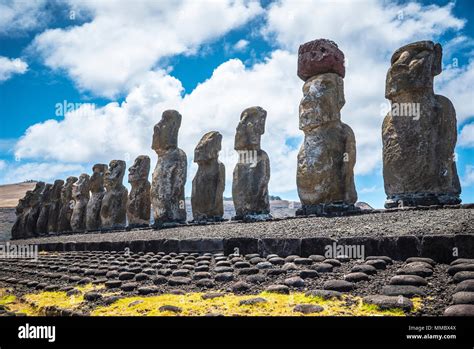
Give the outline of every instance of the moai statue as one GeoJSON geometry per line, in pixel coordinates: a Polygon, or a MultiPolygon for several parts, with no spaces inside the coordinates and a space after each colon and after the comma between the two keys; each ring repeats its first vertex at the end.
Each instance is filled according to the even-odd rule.
{"type": "Polygon", "coordinates": [[[103,198],[100,212],[101,222],[101,227],[107,229],[123,228],[126,224],[126,212],[128,192],[127,188],[122,183],[126,168],[126,164],[125,161],[119,160],[112,160],[104,176],[104,183],[106,188],[106,192],[103,198]]]}
{"type": "Polygon", "coordinates": [[[71,225],[72,231],[76,232],[80,232],[86,230],[86,219],[87,207],[90,196],[90,176],[84,173],[79,176],[79,180],[74,183],[72,191],[72,196],[74,203],[73,209],[71,217],[71,225]]]}
{"type": "Polygon", "coordinates": [[[270,162],[267,153],[261,149],[260,144],[261,137],[265,131],[265,124],[267,113],[263,108],[257,106],[245,109],[242,113],[236,131],[234,149],[239,153],[239,159],[234,169],[233,174],[232,195],[236,213],[235,220],[265,220],[271,218],[268,191],[268,184],[270,177],[270,162]]]}
{"type": "Polygon", "coordinates": [[[52,184],[46,184],[43,189],[40,200],[40,211],[36,225],[36,235],[46,235],[48,232],[48,223],[49,213],[51,206],[51,194],[53,186],[52,184]]]}
{"type": "Polygon", "coordinates": [[[353,169],[356,161],[356,152],[355,137],[352,129],[341,121],[341,110],[345,103],[343,84],[343,78],[345,74],[344,61],[344,56],[335,43],[325,39],[319,39],[304,44],[299,47],[298,58],[298,76],[305,82],[303,86],[303,96],[299,108],[299,127],[304,133],[304,141],[298,154],[297,171],[297,187],[302,206],[295,214],[300,215],[338,215],[357,210],[354,204],[357,199],[357,194],[355,189],[353,169]]]}
{"type": "Polygon", "coordinates": [[[391,108],[384,120],[382,128],[383,152],[383,171],[385,191],[387,195],[386,208],[407,206],[457,204],[461,202],[460,197],[461,189],[456,167],[454,152],[457,137],[455,109],[448,98],[434,93],[433,86],[434,77],[442,72],[442,46],[429,41],[421,41],[406,45],[396,50],[391,59],[391,66],[387,72],[385,97],[391,101],[391,108]]]}
{"type": "Polygon", "coordinates": [[[27,191],[22,199],[20,199],[16,207],[15,214],[16,212],[16,220],[12,228],[11,233],[12,239],[19,239],[24,238],[27,215],[27,211],[29,207],[31,199],[33,195],[32,191],[27,191]]]}
{"type": "Polygon", "coordinates": [[[218,160],[219,151],[221,150],[222,135],[218,132],[212,131],[205,134],[201,139],[195,149],[194,156],[194,160],[198,165],[198,169],[192,183],[192,191],[191,202],[194,221],[221,221],[224,213],[223,202],[223,194],[225,187],[225,165],[218,160]]]}
{"type": "Polygon", "coordinates": [[[77,177],[71,176],[66,179],[66,181],[61,190],[61,206],[59,215],[58,220],[58,227],[57,232],[68,232],[72,230],[70,222],[72,214],[73,206],[74,203],[72,199],[72,193],[73,185],[78,179],[77,177]]]}
{"type": "Polygon", "coordinates": [[[150,222],[151,204],[151,185],[148,180],[148,176],[150,171],[150,158],[144,154],[136,158],[134,164],[129,169],[128,181],[131,185],[131,189],[127,206],[127,218],[129,227],[133,227],[148,226],[150,222]]]}
{"type": "Polygon", "coordinates": [[[185,152],[177,147],[178,135],[182,117],[181,114],[174,110],[167,110],[162,113],[162,118],[154,127],[154,131],[152,145],[152,149],[158,154],[158,161],[152,176],[151,199],[153,210],[155,226],[159,226],[164,223],[182,222],[186,221],[185,193],[184,190],[187,173],[187,158],[185,152]]]}
{"type": "Polygon", "coordinates": [[[47,231],[56,233],[58,230],[58,222],[61,206],[61,191],[64,184],[63,180],[57,179],[54,183],[51,190],[50,199],[50,204],[48,218],[48,227],[47,231]]]}
{"type": "Polygon", "coordinates": [[[37,232],[36,228],[37,222],[41,209],[41,195],[43,192],[45,186],[45,182],[37,182],[32,192],[32,195],[29,201],[29,206],[27,209],[27,215],[25,223],[25,237],[32,237],[37,236],[37,232]]]}
{"type": "Polygon", "coordinates": [[[90,179],[90,189],[91,195],[87,204],[86,215],[86,229],[90,231],[99,229],[101,225],[100,213],[101,209],[102,201],[105,194],[104,181],[104,175],[107,169],[107,164],[95,164],[92,169],[93,173],[90,179]]]}

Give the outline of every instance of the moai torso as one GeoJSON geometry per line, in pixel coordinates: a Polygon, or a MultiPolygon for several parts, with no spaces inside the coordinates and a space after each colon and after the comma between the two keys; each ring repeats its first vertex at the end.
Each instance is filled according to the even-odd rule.
{"type": "Polygon", "coordinates": [[[344,68],[343,66],[344,56],[335,43],[322,39],[310,42],[300,46],[298,66],[298,75],[306,82],[303,86],[303,98],[300,103],[299,112],[299,128],[305,133],[305,138],[298,155],[297,172],[297,181],[298,193],[303,206],[310,206],[334,204],[353,205],[357,199],[355,187],[353,170],[356,159],[355,137],[351,128],[340,121],[340,111],[345,103],[343,85],[344,68]]]}
{"type": "Polygon", "coordinates": [[[86,230],[96,230],[100,228],[101,224],[100,214],[102,202],[103,198],[105,194],[104,181],[104,175],[107,169],[107,164],[95,164],[93,167],[93,172],[89,183],[91,195],[87,204],[86,213],[86,230]]]}
{"type": "Polygon", "coordinates": [[[64,184],[64,180],[56,180],[53,185],[51,192],[51,201],[48,218],[48,232],[58,232],[58,222],[61,206],[61,190],[64,184]]]}
{"type": "Polygon", "coordinates": [[[455,111],[451,102],[444,96],[435,95],[433,91],[433,78],[441,72],[441,45],[428,41],[423,41],[406,45],[395,52],[391,60],[392,65],[387,73],[386,96],[391,102],[391,110],[385,118],[382,126],[384,183],[387,196],[386,207],[409,206],[440,204],[455,204],[460,202],[459,195],[461,191],[454,156],[454,152],[457,136],[455,111]]]}
{"type": "Polygon", "coordinates": [[[198,169],[192,183],[192,191],[191,202],[194,221],[207,220],[218,220],[222,218],[224,212],[223,203],[223,194],[225,187],[225,166],[218,159],[218,155],[221,148],[222,135],[219,132],[213,131],[205,134],[201,139],[195,150],[194,162],[198,163],[198,169]]]}
{"type": "Polygon", "coordinates": [[[53,184],[46,184],[41,194],[40,205],[40,210],[38,218],[36,225],[36,231],[37,235],[46,235],[48,232],[48,223],[49,213],[51,205],[51,195],[53,184]]]}
{"type": "Polygon", "coordinates": [[[29,206],[32,195],[32,191],[27,191],[22,199],[20,199],[17,206],[15,210],[16,216],[16,220],[13,226],[11,231],[12,239],[20,239],[24,237],[25,231],[25,222],[27,215],[27,210],[29,206]]]}
{"type": "Polygon", "coordinates": [[[265,219],[270,218],[270,209],[268,191],[268,184],[270,177],[270,163],[267,153],[260,148],[260,139],[265,130],[266,111],[260,107],[252,107],[243,111],[236,132],[234,149],[239,153],[239,159],[234,169],[233,174],[232,194],[236,213],[235,219],[265,219]]]}
{"type": "Polygon", "coordinates": [[[158,225],[162,223],[173,222],[186,222],[185,194],[184,189],[186,180],[187,170],[187,162],[186,153],[177,147],[177,142],[178,132],[181,122],[181,116],[176,110],[168,110],[163,113],[162,118],[159,123],[155,125],[152,145],[152,149],[155,150],[158,156],[158,161],[152,176],[151,197],[155,224],[158,225]]]}
{"type": "Polygon", "coordinates": [[[79,179],[72,176],[67,178],[61,190],[61,207],[58,220],[58,232],[63,232],[72,231],[70,222],[73,208],[72,193],[73,184],[79,179]]]}
{"type": "Polygon", "coordinates": [[[90,179],[89,175],[85,174],[80,174],[78,181],[74,183],[72,192],[72,196],[74,203],[73,209],[71,217],[71,227],[74,232],[80,232],[86,230],[86,220],[87,206],[90,196],[89,192],[90,186],[90,179]]]}
{"type": "Polygon", "coordinates": [[[122,183],[126,167],[125,161],[119,160],[112,160],[104,176],[104,181],[106,189],[106,192],[103,198],[100,212],[101,220],[101,227],[106,229],[115,228],[123,228],[126,224],[126,210],[128,195],[128,190],[122,183]]]}
{"type": "Polygon", "coordinates": [[[131,190],[129,196],[127,207],[127,217],[129,226],[144,226],[149,225],[150,221],[151,201],[150,195],[151,185],[148,179],[150,168],[150,157],[142,155],[135,159],[133,166],[129,168],[129,173],[128,180],[131,185],[131,190]]]}

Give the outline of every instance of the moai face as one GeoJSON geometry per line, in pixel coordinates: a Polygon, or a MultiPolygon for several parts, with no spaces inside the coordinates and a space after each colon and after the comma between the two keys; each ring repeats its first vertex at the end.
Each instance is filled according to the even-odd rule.
{"type": "Polygon", "coordinates": [[[88,196],[89,194],[90,175],[84,173],[80,175],[78,180],[73,184],[73,195],[74,197],[79,196],[88,196]]]}
{"type": "Polygon", "coordinates": [[[303,97],[300,104],[299,111],[300,116],[299,123],[299,128],[304,131],[308,131],[327,122],[340,120],[340,111],[345,103],[344,94],[343,79],[338,75],[334,73],[328,73],[315,76],[303,84],[303,97]]]}
{"type": "Polygon", "coordinates": [[[95,164],[92,169],[93,170],[93,174],[90,178],[90,188],[91,192],[100,192],[104,191],[104,175],[107,170],[107,165],[105,164],[95,164]]]}
{"type": "Polygon", "coordinates": [[[72,195],[72,191],[73,185],[78,179],[77,177],[71,176],[66,179],[66,183],[63,186],[61,190],[61,198],[63,202],[64,203],[65,203],[71,199],[72,195]]]}
{"type": "Polygon", "coordinates": [[[174,110],[165,110],[162,115],[162,119],[155,125],[154,130],[152,145],[152,149],[158,153],[167,151],[169,149],[177,148],[178,133],[181,123],[182,117],[180,113],[174,110]]]}
{"type": "Polygon", "coordinates": [[[61,191],[65,181],[57,179],[59,180],[55,180],[51,190],[51,199],[57,201],[55,200],[59,200],[61,196],[61,191]]]}
{"type": "Polygon", "coordinates": [[[109,167],[105,173],[104,178],[104,183],[107,190],[112,190],[122,185],[123,177],[125,172],[126,166],[125,161],[119,160],[112,160],[109,165],[109,167]]]}
{"type": "Polygon", "coordinates": [[[42,202],[46,202],[50,201],[51,195],[52,190],[53,186],[52,184],[45,184],[45,185],[41,194],[41,200],[42,202]]]}
{"type": "Polygon", "coordinates": [[[30,201],[30,204],[33,206],[40,203],[41,197],[45,187],[45,183],[43,182],[39,182],[37,183],[36,183],[35,187],[32,192],[32,197],[30,201]]]}
{"type": "Polygon", "coordinates": [[[265,124],[267,113],[262,107],[251,107],[244,110],[241,115],[239,123],[236,130],[235,140],[235,144],[234,146],[235,150],[259,150],[261,137],[265,131],[265,124]]]}
{"type": "Polygon", "coordinates": [[[207,133],[203,136],[198,144],[195,149],[194,156],[194,162],[198,163],[207,161],[213,159],[217,159],[221,149],[222,135],[216,131],[212,131],[207,133]]]}
{"type": "Polygon", "coordinates": [[[405,92],[413,93],[419,91],[433,91],[433,80],[435,76],[441,73],[442,48],[440,44],[435,44],[430,41],[420,41],[402,47],[393,54],[391,60],[391,66],[388,71],[387,75],[385,97],[389,99],[405,92]]]}
{"type": "Polygon", "coordinates": [[[129,168],[128,182],[131,183],[143,181],[147,181],[149,173],[150,169],[150,159],[148,156],[142,155],[136,158],[133,165],[129,168]]]}

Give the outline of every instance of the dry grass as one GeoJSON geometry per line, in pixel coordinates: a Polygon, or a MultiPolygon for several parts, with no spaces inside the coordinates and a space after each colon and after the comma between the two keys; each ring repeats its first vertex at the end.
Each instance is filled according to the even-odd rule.
{"type": "Polygon", "coordinates": [[[14,184],[0,185],[0,208],[12,208],[17,206],[19,200],[25,195],[26,191],[31,190],[35,187],[36,182],[30,182],[26,183],[20,183],[14,184]]]}

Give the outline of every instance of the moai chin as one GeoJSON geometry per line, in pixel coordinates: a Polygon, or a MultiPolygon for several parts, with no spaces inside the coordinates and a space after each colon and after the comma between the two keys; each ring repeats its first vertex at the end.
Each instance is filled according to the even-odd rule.
{"type": "Polygon", "coordinates": [[[89,185],[91,194],[89,200],[87,204],[86,215],[86,229],[89,231],[98,230],[101,226],[100,212],[103,198],[105,194],[104,181],[104,175],[107,170],[108,166],[105,164],[95,164],[92,168],[93,172],[91,176],[89,185]]]}
{"type": "Polygon", "coordinates": [[[58,222],[61,206],[61,190],[64,184],[63,180],[57,179],[54,183],[51,190],[51,196],[50,200],[51,202],[49,210],[48,223],[48,232],[54,232],[54,233],[58,231],[58,222]]]}
{"type": "Polygon", "coordinates": [[[341,121],[340,111],[345,104],[343,78],[345,74],[344,65],[344,56],[335,43],[329,40],[319,39],[300,45],[298,59],[298,76],[305,81],[303,88],[303,96],[299,108],[299,127],[304,133],[304,141],[298,154],[297,173],[297,187],[302,206],[295,214],[300,215],[316,214],[321,215],[337,215],[356,210],[354,204],[358,197],[355,189],[353,169],[355,165],[356,157],[355,137],[352,129],[341,121]]]}
{"type": "Polygon", "coordinates": [[[131,185],[131,189],[127,206],[127,218],[129,227],[148,226],[150,222],[151,200],[151,185],[148,179],[150,168],[150,158],[145,155],[140,155],[135,160],[133,165],[129,169],[128,181],[131,185]]]}
{"type": "Polygon", "coordinates": [[[192,183],[192,188],[191,203],[194,221],[221,221],[224,213],[223,202],[223,194],[225,187],[225,165],[218,160],[219,151],[221,150],[222,135],[216,131],[212,131],[205,134],[201,139],[195,149],[194,156],[194,160],[198,165],[198,169],[192,183]]]}
{"type": "Polygon", "coordinates": [[[126,164],[125,161],[119,160],[112,160],[109,164],[109,166],[104,175],[104,181],[106,192],[102,201],[100,214],[101,220],[101,228],[108,229],[123,228],[126,224],[126,211],[128,194],[128,190],[122,183],[126,168],[126,164]]]}
{"type": "Polygon", "coordinates": [[[37,222],[41,209],[41,196],[44,190],[45,186],[45,182],[37,182],[31,194],[29,201],[28,200],[29,205],[27,209],[27,214],[25,222],[25,237],[32,237],[37,236],[37,229],[36,231],[37,222]]]}
{"type": "Polygon", "coordinates": [[[52,184],[45,184],[45,185],[41,194],[40,203],[40,210],[38,218],[36,225],[36,235],[46,235],[48,232],[48,223],[49,213],[51,206],[51,194],[53,186],[52,184]]]}
{"type": "Polygon", "coordinates": [[[58,219],[58,232],[67,232],[72,230],[70,222],[74,203],[72,199],[72,193],[73,185],[78,179],[77,177],[71,176],[66,179],[66,181],[61,189],[61,207],[58,219]]]}
{"type": "Polygon", "coordinates": [[[433,86],[434,77],[442,72],[442,46],[429,41],[421,41],[406,45],[396,50],[391,59],[391,66],[387,72],[385,97],[391,101],[391,108],[384,120],[382,128],[383,152],[383,171],[385,191],[387,195],[386,208],[407,206],[459,204],[461,189],[456,167],[454,152],[457,137],[455,109],[448,98],[434,93],[433,86]]]}
{"type": "Polygon", "coordinates": [[[152,149],[157,153],[158,157],[157,163],[152,176],[151,197],[154,219],[154,225],[159,226],[164,223],[181,222],[186,222],[185,194],[184,190],[187,172],[187,161],[186,154],[177,146],[178,134],[182,117],[180,113],[174,110],[167,110],[163,112],[161,120],[154,127],[154,131],[152,145],[152,149]]]}
{"type": "Polygon", "coordinates": [[[233,219],[240,220],[263,220],[271,218],[268,191],[268,184],[270,177],[270,163],[267,153],[261,149],[260,144],[261,137],[265,131],[265,124],[267,113],[263,108],[258,106],[245,109],[242,113],[236,131],[234,149],[239,153],[239,159],[234,169],[233,174],[232,194],[236,215],[233,219]]]}
{"type": "Polygon", "coordinates": [[[71,225],[72,231],[77,232],[86,231],[86,219],[87,207],[90,196],[89,192],[90,188],[90,176],[84,173],[79,176],[79,180],[74,183],[72,193],[72,197],[74,202],[73,207],[73,211],[71,217],[71,225]]]}

